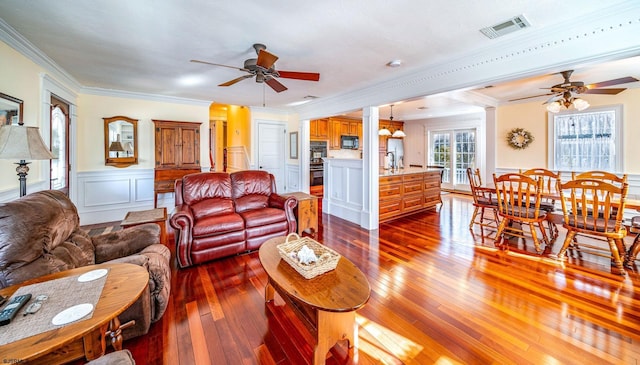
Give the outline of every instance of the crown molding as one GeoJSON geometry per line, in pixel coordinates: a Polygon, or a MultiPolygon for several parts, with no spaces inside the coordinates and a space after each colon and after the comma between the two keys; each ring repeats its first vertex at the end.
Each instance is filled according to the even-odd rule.
{"type": "Polygon", "coordinates": [[[368,106],[374,106],[461,89],[479,88],[494,83],[513,80],[560,70],[572,65],[608,61],[633,56],[640,54],[640,45],[637,41],[637,34],[640,34],[640,4],[636,1],[628,1],[610,7],[605,11],[600,11],[560,25],[537,30],[534,25],[528,32],[517,37],[498,38],[491,41],[488,46],[474,52],[465,54],[458,58],[429,66],[421,70],[374,85],[325,98],[318,99],[294,108],[302,119],[311,119],[361,109],[368,106]]]}
{"type": "Polygon", "coordinates": [[[24,37],[1,18],[0,19],[0,39],[8,45],[38,65],[42,67],[54,77],[75,91],[81,88],[82,86],[79,82],[56,63],[43,52],[24,37]]]}
{"type": "Polygon", "coordinates": [[[84,94],[91,95],[101,96],[143,100],[161,102],[210,107],[212,101],[204,100],[183,98],[177,97],[160,95],[120,90],[91,87],[82,87],[80,91],[84,94]]]}

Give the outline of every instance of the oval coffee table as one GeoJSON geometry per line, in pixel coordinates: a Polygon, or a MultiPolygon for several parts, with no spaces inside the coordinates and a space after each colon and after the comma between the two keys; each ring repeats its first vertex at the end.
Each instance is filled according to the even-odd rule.
{"type": "MultiPolygon", "coordinates": [[[[1,346],[0,358],[8,362],[36,364],[60,364],[67,363],[73,360],[83,358],[90,361],[103,355],[106,349],[106,340],[110,337],[105,333],[109,330],[118,335],[121,329],[118,316],[139,298],[148,284],[149,278],[147,270],[141,266],[125,263],[87,266],[44,276],[26,281],[20,284],[2,289],[0,293],[8,297],[21,287],[28,285],[80,274],[101,268],[110,268],[109,272],[100,297],[91,318],[77,321],[61,327],[13,342],[1,346]]],[[[121,345],[122,338],[117,336],[112,338],[112,343],[117,350],[121,345]]],[[[22,309],[18,315],[22,315],[22,309]]]]}
{"type": "Polygon", "coordinates": [[[364,274],[348,259],[341,257],[335,270],[326,273],[311,279],[306,279],[302,276],[285,261],[281,259],[276,246],[285,242],[286,237],[277,237],[267,241],[259,248],[259,259],[268,277],[268,282],[265,288],[265,303],[273,300],[275,291],[293,308],[295,313],[303,318],[303,323],[311,325],[310,331],[314,334],[316,341],[316,346],[314,350],[314,365],[324,364],[327,352],[340,340],[349,340],[349,348],[358,346],[358,328],[355,318],[355,311],[365,305],[370,295],[370,286],[364,274]]]}

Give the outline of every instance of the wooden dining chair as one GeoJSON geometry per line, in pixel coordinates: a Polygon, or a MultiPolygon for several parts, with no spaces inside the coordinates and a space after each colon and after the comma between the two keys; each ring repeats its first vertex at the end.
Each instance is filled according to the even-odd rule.
{"type": "Polygon", "coordinates": [[[552,218],[553,214],[556,210],[556,198],[559,197],[559,191],[561,180],[560,173],[542,168],[534,168],[523,171],[522,174],[542,181],[540,209],[547,213],[547,217],[546,221],[548,226],[550,240],[553,242],[558,238],[558,230],[552,218]]]}
{"type": "Polygon", "coordinates": [[[514,173],[509,173],[499,176],[493,175],[494,183],[496,191],[498,203],[498,213],[501,219],[495,239],[495,243],[497,247],[509,247],[501,241],[506,240],[506,235],[518,237],[526,239],[524,227],[529,227],[529,233],[532,238],[536,252],[543,253],[537,233],[539,230],[546,247],[550,247],[550,243],[542,223],[546,218],[546,212],[540,209],[542,185],[542,180],[537,180],[531,177],[525,175],[514,173]]]}
{"type": "Polygon", "coordinates": [[[495,231],[497,231],[499,224],[497,206],[497,199],[491,190],[482,187],[482,181],[480,171],[479,169],[475,169],[467,168],[466,171],[470,186],[471,191],[473,198],[474,211],[469,226],[470,231],[477,224],[480,228],[481,234],[484,238],[484,227],[488,227],[495,231]],[[491,216],[485,216],[486,210],[491,210],[491,216]]]}
{"type": "Polygon", "coordinates": [[[624,274],[623,259],[625,252],[624,238],[627,233],[623,221],[624,206],[628,188],[627,182],[617,187],[611,183],[596,179],[576,179],[560,185],[560,196],[564,220],[563,227],[567,229],[567,235],[563,245],[557,255],[559,259],[566,260],[566,251],[577,236],[583,236],[608,242],[608,249],[594,244],[582,242],[575,248],[583,252],[611,258],[622,274],[624,274]],[[608,255],[602,252],[608,250],[608,255]]]}
{"type": "Polygon", "coordinates": [[[633,242],[625,256],[624,267],[632,267],[634,261],[636,260],[637,256],[640,252],[640,216],[634,216],[631,220],[631,224],[629,230],[629,232],[636,234],[635,238],[633,242]]]}

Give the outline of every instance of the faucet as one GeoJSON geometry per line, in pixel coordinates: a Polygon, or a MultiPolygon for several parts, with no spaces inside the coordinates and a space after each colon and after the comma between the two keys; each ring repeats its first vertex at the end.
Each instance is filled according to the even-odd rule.
{"type": "Polygon", "coordinates": [[[395,169],[396,165],[395,156],[394,152],[390,151],[386,153],[385,156],[389,156],[387,155],[391,154],[391,168],[392,170],[395,169]]]}

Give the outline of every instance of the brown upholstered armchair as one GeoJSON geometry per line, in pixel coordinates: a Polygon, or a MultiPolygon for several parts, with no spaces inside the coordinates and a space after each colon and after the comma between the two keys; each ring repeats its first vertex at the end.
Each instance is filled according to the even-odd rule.
{"type": "Polygon", "coordinates": [[[149,285],[137,302],[119,316],[122,324],[132,320],[136,321],[134,326],[122,332],[125,339],[148,333],[150,324],[161,318],[167,306],[170,292],[170,250],[159,242],[159,227],[154,224],[147,224],[105,234],[91,237],[79,227],[79,217],[75,205],[60,191],[47,190],[30,194],[13,201],[0,204],[0,288],[17,284],[47,274],[89,265],[111,262],[131,263],[145,267],[149,272],[149,285]]]}
{"type": "Polygon", "coordinates": [[[218,258],[257,249],[265,241],[273,237],[283,236],[296,231],[296,221],[293,211],[298,201],[292,197],[284,197],[277,194],[274,176],[265,171],[246,170],[230,174],[218,172],[206,172],[187,175],[176,181],[175,196],[176,207],[170,219],[170,224],[176,231],[176,256],[180,267],[186,267],[218,258]]]}

